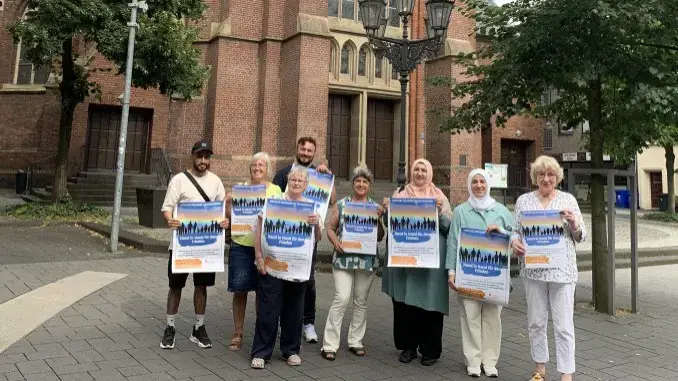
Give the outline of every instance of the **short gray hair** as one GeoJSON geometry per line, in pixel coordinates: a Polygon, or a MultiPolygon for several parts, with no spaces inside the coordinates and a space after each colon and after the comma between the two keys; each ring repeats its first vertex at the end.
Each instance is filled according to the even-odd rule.
{"type": "Polygon", "coordinates": [[[353,169],[352,176],[352,180],[350,181],[354,182],[357,178],[361,177],[366,179],[370,184],[373,183],[373,175],[372,173],[367,166],[361,165],[359,165],[353,169]]]}
{"type": "Polygon", "coordinates": [[[538,172],[550,170],[556,174],[556,184],[558,184],[563,180],[564,176],[564,172],[562,168],[556,159],[550,156],[542,155],[537,158],[532,164],[531,162],[530,174],[533,185],[538,186],[537,176],[538,177],[538,172]]]}
{"type": "Polygon", "coordinates": [[[250,162],[250,176],[251,174],[251,167],[255,162],[259,160],[263,160],[266,166],[266,173],[265,177],[266,179],[270,179],[272,170],[271,169],[271,162],[269,154],[265,152],[258,152],[252,156],[252,158],[250,162]]]}
{"type": "Polygon", "coordinates": [[[289,180],[294,175],[301,174],[306,182],[308,183],[309,179],[308,171],[305,167],[298,165],[294,165],[290,171],[287,176],[288,182],[289,180]]]}

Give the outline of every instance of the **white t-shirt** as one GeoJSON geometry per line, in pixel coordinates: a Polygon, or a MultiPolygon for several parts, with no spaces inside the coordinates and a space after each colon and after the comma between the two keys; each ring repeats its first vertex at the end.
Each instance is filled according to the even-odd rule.
{"type": "MultiPolygon", "coordinates": [[[[181,172],[172,177],[168,187],[161,211],[164,212],[168,211],[173,212],[177,204],[187,202],[206,202],[200,193],[185,174],[181,172]]],[[[220,178],[209,170],[202,176],[193,176],[197,182],[202,188],[211,201],[223,201],[225,198],[225,189],[220,178]]],[[[170,241],[169,250],[172,250],[172,241],[170,241]]]]}

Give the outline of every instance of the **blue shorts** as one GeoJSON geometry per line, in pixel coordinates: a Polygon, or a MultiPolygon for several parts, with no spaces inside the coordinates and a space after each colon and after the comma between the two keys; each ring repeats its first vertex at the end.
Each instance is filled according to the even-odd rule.
{"type": "Polygon", "coordinates": [[[254,247],[242,246],[232,241],[230,248],[228,262],[228,292],[247,292],[256,290],[258,283],[258,273],[254,262],[255,258],[254,247]]]}

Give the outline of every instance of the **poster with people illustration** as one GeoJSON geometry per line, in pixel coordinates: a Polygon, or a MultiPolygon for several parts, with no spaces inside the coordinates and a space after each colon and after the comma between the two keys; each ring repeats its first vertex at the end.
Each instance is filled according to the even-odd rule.
{"type": "Polygon", "coordinates": [[[309,280],[312,262],[314,227],[307,223],[308,217],[314,213],[314,204],[310,202],[305,202],[276,199],[268,199],[266,203],[262,228],[262,247],[265,258],[265,267],[268,274],[280,279],[304,281],[309,280]]]}
{"type": "Polygon", "coordinates": [[[567,265],[567,248],[566,243],[565,228],[560,211],[556,210],[546,210],[544,211],[525,211],[521,213],[522,234],[524,239],[526,251],[524,260],[526,268],[565,268],[567,265]]]}
{"type": "Polygon", "coordinates": [[[509,301],[510,287],[509,255],[508,251],[509,245],[509,236],[497,233],[487,233],[483,230],[462,228],[460,232],[458,248],[458,256],[455,281],[459,295],[507,307],[509,301]]]}
{"type": "Polygon", "coordinates": [[[388,242],[389,246],[388,267],[436,268],[440,267],[440,259],[438,241],[438,215],[435,199],[407,198],[391,198],[389,206],[388,231],[388,242]]]}
{"type": "Polygon", "coordinates": [[[180,226],[173,233],[172,273],[224,272],[224,248],[225,242],[224,231],[219,225],[225,218],[225,206],[223,200],[215,202],[191,202],[178,204],[174,211],[174,218],[180,222],[180,226]]]}
{"type": "Polygon", "coordinates": [[[259,215],[263,208],[266,200],[266,185],[237,185],[233,186],[231,206],[231,232],[232,236],[239,236],[246,235],[253,232],[259,215]]]}
{"type": "Polygon", "coordinates": [[[328,209],[329,201],[334,183],[334,175],[330,174],[321,173],[312,168],[307,168],[309,181],[306,189],[303,194],[303,197],[313,201],[315,205],[315,211],[320,214],[321,221],[324,221],[326,217],[328,209]]]}
{"type": "Polygon", "coordinates": [[[342,247],[345,253],[350,253],[372,255],[377,255],[378,224],[379,222],[378,211],[378,205],[374,203],[364,203],[346,202],[343,211],[342,247]]]}

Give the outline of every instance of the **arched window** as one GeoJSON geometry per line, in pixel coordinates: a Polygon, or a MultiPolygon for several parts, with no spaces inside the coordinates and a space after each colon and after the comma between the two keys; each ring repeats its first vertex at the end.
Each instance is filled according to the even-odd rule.
{"type": "Polygon", "coordinates": [[[382,78],[383,76],[383,56],[380,54],[376,54],[375,57],[375,78],[382,78]]]}
{"type": "MultiPolygon", "coordinates": [[[[17,50],[14,77],[14,84],[21,85],[41,85],[46,83],[49,77],[50,69],[49,65],[44,65],[40,67],[35,66],[27,57],[27,50],[22,48],[21,41],[17,46],[17,50]]],[[[24,18],[28,10],[27,8],[22,18],[24,18]]]]}
{"type": "Polygon", "coordinates": [[[360,50],[359,52],[358,61],[358,75],[360,76],[364,76],[366,75],[367,55],[367,48],[363,46],[360,50]]]}
{"type": "Polygon", "coordinates": [[[341,52],[340,73],[343,74],[350,74],[351,58],[351,48],[348,43],[345,43],[342,48],[341,52]]]}
{"type": "Polygon", "coordinates": [[[399,76],[399,74],[397,70],[392,66],[391,67],[392,75],[392,79],[394,80],[398,80],[399,76]]]}
{"type": "Polygon", "coordinates": [[[330,49],[329,66],[329,70],[330,74],[335,72],[335,65],[336,59],[337,49],[334,43],[331,43],[330,49]]]}

